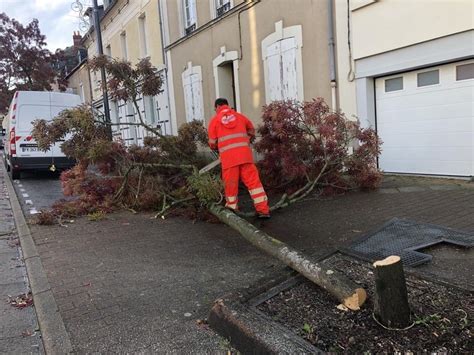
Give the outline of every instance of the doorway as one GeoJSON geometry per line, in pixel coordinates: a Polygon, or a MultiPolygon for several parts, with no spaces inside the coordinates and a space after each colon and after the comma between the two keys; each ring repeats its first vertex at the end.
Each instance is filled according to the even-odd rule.
{"type": "Polygon", "coordinates": [[[219,96],[227,99],[231,108],[237,109],[236,105],[237,99],[236,101],[235,77],[233,61],[229,61],[221,64],[217,67],[217,74],[218,90],[219,96]]]}

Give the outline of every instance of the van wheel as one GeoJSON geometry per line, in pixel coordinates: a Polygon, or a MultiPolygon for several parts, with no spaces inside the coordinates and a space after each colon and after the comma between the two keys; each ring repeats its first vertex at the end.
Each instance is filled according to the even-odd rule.
{"type": "Polygon", "coordinates": [[[21,175],[21,172],[17,170],[10,169],[10,175],[12,180],[16,180],[20,179],[21,175]]]}

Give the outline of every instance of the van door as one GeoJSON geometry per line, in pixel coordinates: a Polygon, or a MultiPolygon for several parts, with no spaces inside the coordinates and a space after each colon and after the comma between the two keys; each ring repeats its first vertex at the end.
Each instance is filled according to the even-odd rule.
{"type": "Polygon", "coordinates": [[[17,124],[16,122],[17,155],[19,158],[28,157],[57,157],[64,156],[60,149],[60,143],[55,144],[46,152],[39,151],[37,144],[31,136],[34,120],[44,119],[49,121],[56,116],[60,112],[66,108],[57,106],[41,105],[36,104],[32,105],[22,103],[18,109],[17,124]]]}

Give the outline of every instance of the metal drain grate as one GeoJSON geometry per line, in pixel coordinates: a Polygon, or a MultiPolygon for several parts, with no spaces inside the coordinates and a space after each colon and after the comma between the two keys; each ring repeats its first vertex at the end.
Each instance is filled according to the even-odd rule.
{"type": "Polygon", "coordinates": [[[363,237],[350,245],[349,247],[341,248],[341,252],[370,261],[380,260],[391,255],[399,255],[405,266],[416,266],[430,261],[433,256],[416,251],[442,242],[453,244],[464,247],[470,247],[474,246],[474,234],[467,233],[436,225],[420,223],[413,221],[403,219],[393,218],[380,229],[363,237]]]}

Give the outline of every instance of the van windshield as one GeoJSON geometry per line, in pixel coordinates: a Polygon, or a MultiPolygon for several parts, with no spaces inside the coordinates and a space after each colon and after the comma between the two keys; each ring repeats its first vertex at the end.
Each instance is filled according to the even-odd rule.
{"type": "Polygon", "coordinates": [[[24,104],[20,105],[17,116],[17,129],[20,131],[26,131],[30,132],[32,129],[32,122],[39,119],[44,119],[49,121],[58,115],[62,111],[69,107],[60,106],[38,105],[32,105],[24,104]]]}

